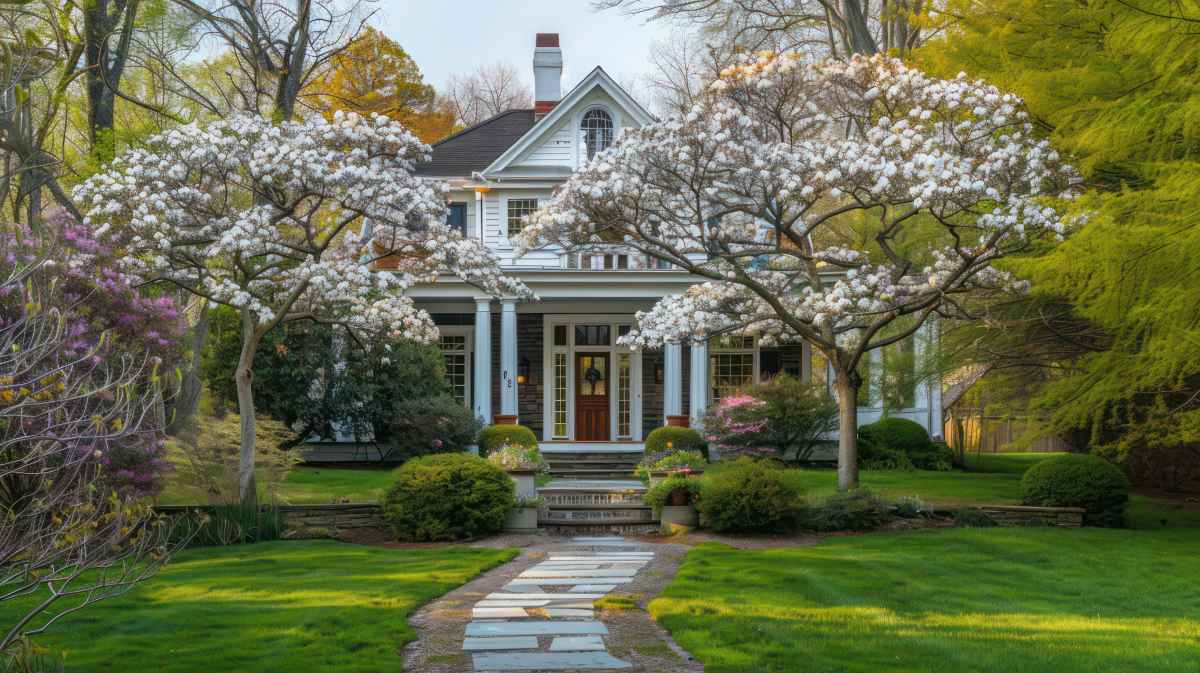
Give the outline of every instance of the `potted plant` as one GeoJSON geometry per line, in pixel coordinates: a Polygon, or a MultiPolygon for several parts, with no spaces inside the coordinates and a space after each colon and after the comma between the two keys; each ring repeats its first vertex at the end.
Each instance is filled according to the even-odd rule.
{"type": "Polygon", "coordinates": [[[645,502],[650,505],[659,516],[661,529],[664,534],[670,534],[695,528],[698,524],[698,517],[695,505],[700,493],[701,480],[686,468],[677,471],[651,487],[644,497],[645,502]]]}
{"type": "Polygon", "coordinates": [[[638,476],[650,486],[654,486],[674,473],[685,470],[690,474],[702,474],[707,463],[701,452],[693,450],[675,451],[652,462],[640,464],[637,469],[638,476]]]}
{"type": "Polygon", "coordinates": [[[537,513],[542,501],[538,496],[536,479],[538,475],[546,471],[548,467],[537,446],[520,445],[506,442],[488,455],[487,460],[507,472],[514,482],[517,503],[510,514],[506,529],[511,530],[532,530],[537,528],[537,513]]]}
{"type": "Polygon", "coordinates": [[[538,512],[544,501],[541,497],[536,496],[531,498],[518,497],[515,505],[506,519],[505,530],[511,532],[528,532],[538,530],[538,512]]]}

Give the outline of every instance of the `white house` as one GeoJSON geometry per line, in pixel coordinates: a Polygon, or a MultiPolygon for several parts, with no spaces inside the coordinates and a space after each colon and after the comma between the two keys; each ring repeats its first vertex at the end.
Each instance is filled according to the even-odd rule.
{"type": "MultiPolygon", "coordinates": [[[[506,271],[524,281],[539,297],[538,301],[493,300],[461,282],[446,279],[411,293],[438,323],[449,379],[455,395],[489,424],[501,416],[512,416],[533,429],[544,445],[574,446],[585,442],[636,443],[672,416],[698,417],[709,403],[759,378],[784,371],[808,379],[827,380],[825,365],[805,344],[766,348],[745,337],[698,345],[672,344],[659,351],[633,351],[617,345],[617,338],[635,323],[634,315],[666,295],[681,292],[697,279],[615,247],[605,254],[574,254],[553,248],[516,257],[511,239],[527,214],[536,210],[566,178],[625,129],[650,122],[653,117],[598,66],[569,91],[561,92],[562,54],[557,34],[537,34],[533,60],[536,99],[532,109],[509,110],[434,144],[432,160],[419,168],[420,174],[450,184],[448,221],[468,235],[479,237],[499,256],[506,271]]],[[[940,387],[934,382],[911,384],[890,402],[891,414],[910,418],[941,435],[940,387]]],[[[878,378],[873,376],[859,422],[871,422],[882,412],[878,378]]]]}

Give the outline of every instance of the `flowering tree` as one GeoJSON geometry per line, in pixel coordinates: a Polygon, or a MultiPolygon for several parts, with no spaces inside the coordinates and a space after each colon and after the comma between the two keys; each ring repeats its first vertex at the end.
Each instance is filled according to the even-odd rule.
{"type": "Polygon", "coordinates": [[[856,367],[867,352],[910,337],[931,315],[963,316],[962,295],[1011,285],[1011,278],[992,266],[998,259],[1026,249],[1034,240],[1066,231],[1062,217],[1038,197],[1059,193],[1073,175],[1047,143],[1036,139],[1020,100],[977,81],[933,79],[884,56],[809,64],[796,54],[761,53],[723,71],[706,96],[686,115],[626,131],[614,146],[576,173],[524,232],[523,249],[549,243],[586,248],[617,242],[708,280],[682,295],[669,296],[639,317],[639,327],[624,338],[627,345],[646,346],[731,333],[759,336],[763,341],[805,340],[826,356],[832,365],[839,408],[839,486],[844,489],[857,485],[856,396],[862,382],[856,367]],[[860,245],[846,246],[845,228],[857,228],[860,245]]]}
{"type": "Polygon", "coordinates": [[[164,282],[240,312],[243,342],[235,375],[241,424],[239,487],[244,503],[254,501],[255,416],[251,382],[254,353],[264,334],[281,323],[299,321],[341,325],[358,337],[375,332],[427,341],[437,335],[431,318],[403,293],[415,283],[435,281],[438,272],[451,272],[489,293],[527,295],[525,287],[501,275],[495,259],[477,242],[440,223],[444,207],[443,187],[414,177],[412,170],[429,150],[405,128],[385,117],[336,113],[331,121],[319,118],[276,125],[257,117],[236,117],[204,127],[189,125],[164,133],[116,161],[108,171],[93,177],[77,189],[75,196],[86,208],[85,221],[103,238],[128,248],[124,270],[144,282],[164,282]],[[386,257],[388,270],[379,270],[375,263],[386,257]]]}

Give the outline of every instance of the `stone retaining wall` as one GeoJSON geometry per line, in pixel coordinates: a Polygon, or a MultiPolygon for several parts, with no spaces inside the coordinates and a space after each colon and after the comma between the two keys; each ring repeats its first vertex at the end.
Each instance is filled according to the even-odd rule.
{"type": "MultiPolygon", "coordinates": [[[[385,528],[380,506],[372,503],[347,503],[339,504],[285,505],[277,506],[286,529],[300,529],[323,528],[333,531],[360,528],[385,528]]],[[[168,516],[205,508],[198,506],[161,506],[154,509],[168,516]]]]}
{"type": "Polygon", "coordinates": [[[1067,507],[1002,506],[997,505],[985,505],[977,507],[1000,525],[1017,526],[1035,524],[1049,525],[1061,527],[1082,527],[1085,508],[1067,507]]]}

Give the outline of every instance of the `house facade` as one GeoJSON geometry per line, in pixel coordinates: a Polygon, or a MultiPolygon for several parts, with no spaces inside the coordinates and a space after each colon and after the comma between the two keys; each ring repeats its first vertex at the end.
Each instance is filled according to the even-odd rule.
{"type": "MultiPolygon", "coordinates": [[[[599,66],[566,93],[561,90],[562,53],[557,34],[537,34],[533,59],[536,98],[533,109],[508,110],[433,145],[432,160],[418,167],[420,175],[450,184],[448,222],[466,235],[479,238],[498,256],[506,273],[521,279],[539,299],[491,298],[450,277],[410,293],[438,324],[447,372],[454,395],[487,423],[508,416],[531,428],[544,444],[637,443],[671,417],[689,416],[693,424],[710,403],[761,378],[784,372],[813,381],[828,380],[826,365],[805,343],[765,348],[750,338],[727,338],[708,343],[668,345],[658,351],[632,350],[618,345],[618,338],[636,324],[635,313],[652,307],[663,296],[680,293],[699,280],[689,274],[616,247],[603,253],[580,254],[551,247],[517,256],[512,240],[526,215],[536,211],[569,176],[626,129],[649,123],[653,117],[599,66]]],[[[888,413],[908,417],[941,435],[940,386],[935,382],[912,382],[888,413]]],[[[880,415],[883,401],[877,377],[870,377],[859,422],[870,422],[880,415]]],[[[911,347],[919,350],[923,341],[917,338],[911,347]]]]}

